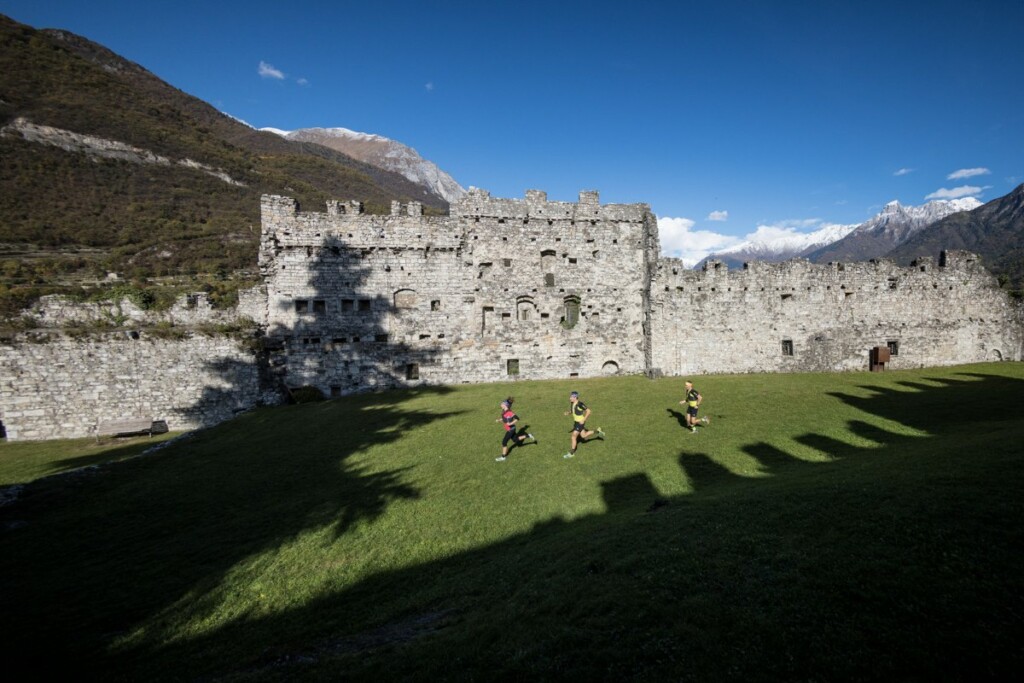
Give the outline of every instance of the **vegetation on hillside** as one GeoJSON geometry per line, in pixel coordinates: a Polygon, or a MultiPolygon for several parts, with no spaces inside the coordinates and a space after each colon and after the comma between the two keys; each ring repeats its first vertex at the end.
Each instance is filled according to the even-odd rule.
{"type": "Polygon", "coordinates": [[[295,196],[307,209],[322,210],[327,199],[358,199],[373,213],[389,212],[391,200],[421,200],[429,214],[446,211],[446,202],[402,177],[317,145],[287,141],[273,134],[258,132],[169,85],[141,67],[88,40],[62,31],[37,31],[0,15],[0,128],[18,119],[128,144],[170,159],[171,165],[144,164],[102,158],[27,141],[14,131],[0,136],[0,290],[0,313],[47,290],[71,291],[83,283],[96,283],[109,271],[141,281],[155,278],[255,273],[259,228],[259,197],[265,193],[295,196]],[[187,159],[218,169],[245,186],[231,185],[204,172],[175,164],[187,159]]]}

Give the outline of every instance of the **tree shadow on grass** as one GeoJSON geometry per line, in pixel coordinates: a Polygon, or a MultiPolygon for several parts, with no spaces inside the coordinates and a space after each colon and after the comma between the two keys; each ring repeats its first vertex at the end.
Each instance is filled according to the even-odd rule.
{"type": "MultiPolygon", "coordinates": [[[[1021,452],[971,453],[962,448],[978,438],[958,422],[930,418],[937,405],[966,404],[993,421],[1020,426],[1013,399],[1020,396],[1022,381],[983,376],[973,381],[936,380],[937,386],[903,392],[883,385],[863,387],[872,397],[835,394],[867,415],[915,429],[917,434],[896,433],[859,419],[850,422],[851,432],[877,445],[866,448],[820,434],[799,435],[796,441],[830,454],[829,462],[807,462],[770,443],[754,442],[743,448],[768,476],[748,478],[735,475],[705,452],[687,450],[677,456],[694,492],[661,497],[643,472],[599,483],[606,511],[569,521],[555,518],[512,538],[434,562],[373,575],[348,588],[317,597],[289,610],[245,615],[205,634],[171,643],[146,643],[108,664],[127,679],[152,676],[165,678],[429,680],[563,679],[622,680],[926,680],[997,679],[1024,666],[1019,641],[1024,610],[1021,452]]],[[[248,482],[228,497],[236,504],[245,493],[264,499],[248,482]]],[[[314,487],[313,498],[322,501],[328,487],[314,487]]],[[[240,531],[233,523],[220,521],[232,535],[240,531]]],[[[256,478],[269,486],[277,472],[256,478]]],[[[305,527],[292,516],[286,527],[305,527]]]]}
{"type": "MultiPolygon", "coordinates": [[[[86,669],[115,640],[146,619],[165,611],[185,598],[199,615],[216,605],[225,575],[251,557],[281,546],[306,531],[330,527],[338,538],[360,522],[379,518],[391,501],[419,497],[419,489],[407,483],[408,469],[381,469],[352,458],[373,446],[390,443],[451,413],[404,410],[397,405],[408,395],[399,393],[363,396],[344,405],[338,402],[251,412],[226,425],[201,432],[162,454],[107,465],[102,476],[71,482],[45,479],[27,486],[18,505],[0,512],[3,519],[17,519],[22,527],[1,537],[6,614],[19,614],[18,624],[3,639],[10,658],[24,657],[31,642],[58,642],[86,669]],[[89,510],[84,520],[75,510],[89,510]]],[[[446,391],[439,388],[418,390],[426,394],[446,391]]]]}

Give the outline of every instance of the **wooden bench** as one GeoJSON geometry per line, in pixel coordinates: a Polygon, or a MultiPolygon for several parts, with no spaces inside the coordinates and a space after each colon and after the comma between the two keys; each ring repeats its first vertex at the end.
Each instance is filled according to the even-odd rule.
{"type": "Polygon", "coordinates": [[[168,429],[165,421],[155,421],[150,418],[130,418],[121,420],[105,421],[97,423],[95,430],[96,437],[105,436],[117,437],[144,434],[152,435],[158,433],[165,433],[168,429]]]}

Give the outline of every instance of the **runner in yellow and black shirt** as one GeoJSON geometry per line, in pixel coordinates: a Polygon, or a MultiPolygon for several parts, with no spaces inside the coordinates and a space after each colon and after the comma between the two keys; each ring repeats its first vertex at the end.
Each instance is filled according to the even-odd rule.
{"type": "Polygon", "coordinates": [[[574,391],[570,393],[570,410],[563,413],[566,415],[572,415],[574,421],[571,433],[571,446],[570,451],[563,455],[563,458],[570,458],[574,457],[579,440],[585,442],[592,436],[596,434],[598,438],[605,439],[605,432],[599,427],[595,431],[587,430],[585,426],[586,421],[591,414],[591,410],[580,400],[578,392],[574,391]]]}
{"type": "Polygon", "coordinates": [[[696,390],[690,381],[685,382],[686,392],[686,397],[679,403],[686,406],[686,423],[691,433],[696,433],[698,424],[705,425],[709,423],[709,419],[705,417],[698,419],[698,410],[703,398],[701,394],[696,390]]]}

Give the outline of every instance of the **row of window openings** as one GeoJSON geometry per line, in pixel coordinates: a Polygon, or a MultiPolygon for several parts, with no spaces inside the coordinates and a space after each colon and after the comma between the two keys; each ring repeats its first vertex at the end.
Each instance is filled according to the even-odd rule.
{"type": "MultiPolygon", "coordinates": [[[[311,313],[318,314],[327,312],[327,304],[326,300],[315,299],[311,300],[298,299],[293,301],[295,313],[311,313]]],[[[372,311],[372,299],[341,299],[341,305],[340,309],[342,313],[353,312],[365,313],[372,311]]],[[[441,300],[431,300],[431,311],[441,311],[441,300]]],[[[411,307],[411,303],[396,300],[396,307],[411,307]]]]}
{"type": "MultiPolygon", "coordinates": [[[[365,340],[360,335],[354,335],[351,337],[331,337],[331,343],[336,344],[360,343],[364,341],[369,341],[368,336],[365,340]]],[[[301,337],[300,342],[304,345],[319,345],[322,341],[320,337],[301,337]]],[[[384,333],[373,335],[373,343],[388,343],[390,340],[390,336],[384,333]]],[[[419,334],[418,339],[422,341],[432,338],[430,334],[419,334]]],[[[437,339],[446,339],[445,333],[438,333],[437,339]]]]}
{"type": "MultiPolygon", "coordinates": [[[[564,320],[567,324],[574,325],[579,322],[582,311],[580,301],[575,298],[569,298],[564,301],[564,320]]],[[[537,308],[532,304],[522,304],[516,307],[517,320],[524,321],[532,320],[537,308]]],[[[489,316],[495,312],[494,306],[484,306],[483,310],[485,327],[489,316]]],[[[500,317],[504,320],[511,320],[512,312],[502,312],[500,317]]],[[[587,313],[591,319],[599,319],[601,313],[594,311],[587,313]]],[[[538,316],[542,319],[550,319],[550,313],[543,312],[538,316]]],[[[619,307],[615,312],[621,312],[623,308],[619,307]]]]}
{"type": "MultiPolygon", "coordinates": [[[[782,349],[782,356],[793,356],[794,354],[793,340],[785,339],[781,341],[782,349]]],[[[899,342],[894,340],[885,342],[891,356],[895,356],[899,355],[899,342]]]]}

